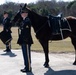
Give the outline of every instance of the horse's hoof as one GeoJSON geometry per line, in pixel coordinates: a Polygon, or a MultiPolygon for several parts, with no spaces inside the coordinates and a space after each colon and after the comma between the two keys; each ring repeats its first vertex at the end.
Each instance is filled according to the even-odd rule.
{"type": "Polygon", "coordinates": [[[48,63],[44,63],[44,65],[42,65],[46,68],[49,68],[49,64],[48,63]]]}
{"type": "Polygon", "coordinates": [[[76,65],[76,62],[74,62],[73,65],[76,65]]]}

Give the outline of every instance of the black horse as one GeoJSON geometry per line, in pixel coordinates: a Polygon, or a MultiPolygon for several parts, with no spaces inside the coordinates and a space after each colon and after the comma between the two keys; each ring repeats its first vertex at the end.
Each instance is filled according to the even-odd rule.
{"type": "MultiPolygon", "coordinates": [[[[44,66],[47,67],[49,66],[49,59],[48,52],[49,54],[48,45],[48,41],[51,40],[62,40],[62,37],[61,39],[60,35],[52,35],[51,27],[49,27],[48,18],[49,17],[39,15],[33,11],[30,10],[26,5],[25,3],[24,7],[21,7],[20,11],[16,14],[13,20],[15,22],[19,22],[20,23],[22,19],[20,13],[22,10],[28,10],[28,15],[32,23],[32,26],[36,34],[36,36],[43,48],[45,55],[45,61],[44,66]]],[[[66,17],[67,20],[70,26],[72,31],[67,31],[69,30],[63,31],[64,38],[63,36],[63,39],[64,39],[68,37],[72,38],[71,39],[71,41],[75,49],[75,60],[73,64],[74,65],[76,65],[76,18],[71,16],[70,17],[66,17]]],[[[52,23],[53,22],[49,23],[52,24],[52,23]]]]}

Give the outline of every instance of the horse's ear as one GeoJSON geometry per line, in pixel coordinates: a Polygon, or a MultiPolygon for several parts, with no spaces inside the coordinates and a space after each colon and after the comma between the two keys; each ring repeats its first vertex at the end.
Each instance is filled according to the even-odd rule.
{"type": "Polygon", "coordinates": [[[25,3],[25,6],[24,4],[23,9],[25,9],[27,5],[27,3],[25,3]]]}
{"type": "Polygon", "coordinates": [[[20,8],[22,8],[22,5],[20,5],[20,8]]]}
{"type": "Polygon", "coordinates": [[[25,3],[24,7],[28,6],[27,5],[27,3],[25,3]]]}

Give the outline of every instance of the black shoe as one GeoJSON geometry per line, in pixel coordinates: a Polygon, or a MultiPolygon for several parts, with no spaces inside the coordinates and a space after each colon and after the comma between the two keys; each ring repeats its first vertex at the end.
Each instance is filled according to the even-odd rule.
{"type": "Polygon", "coordinates": [[[22,73],[27,72],[31,72],[32,69],[29,70],[24,68],[25,69],[21,69],[21,72],[24,72],[22,73]]]}
{"type": "Polygon", "coordinates": [[[44,63],[44,65],[42,65],[46,68],[49,68],[49,64],[48,63],[44,63]]]}
{"type": "Polygon", "coordinates": [[[4,52],[11,52],[11,50],[4,50],[4,52]]]}

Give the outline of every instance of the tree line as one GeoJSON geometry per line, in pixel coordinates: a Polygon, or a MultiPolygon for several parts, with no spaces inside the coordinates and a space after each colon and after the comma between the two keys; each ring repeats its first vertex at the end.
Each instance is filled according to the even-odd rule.
{"type": "MultiPolygon", "coordinates": [[[[44,16],[48,16],[50,14],[55,16],[60,13],[62,13],[64,17],[67,16],[75,16],[76,18],[76,0],[75,0],[71,2],[65,2],[61,0],[62,1],[56,2],[56,0],[47,1],[41,0],[39,0],[35,3],[29,3],[28,6],[31,10],[39,14],[44,16]]],[[[9,18],[10,16],[12,20],[13,18],[13,16],[17,13],[20,8],[20,5],[24,5],[24,3],[17,3],[11,2],[7,2],[1,5],[0,6],[0,24],[2,22],[3,14],[4,11],[8,11],[9,13],[9,18]]]]}

